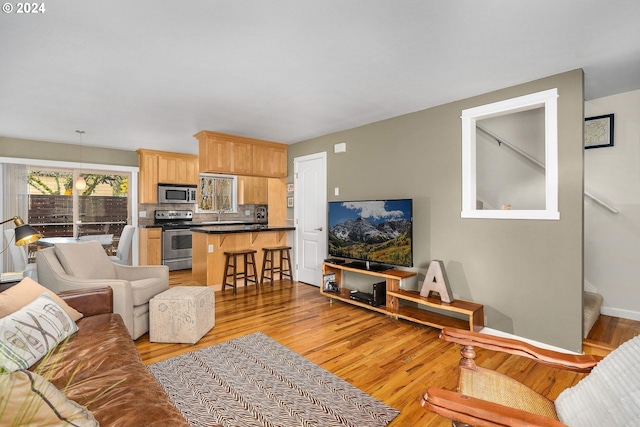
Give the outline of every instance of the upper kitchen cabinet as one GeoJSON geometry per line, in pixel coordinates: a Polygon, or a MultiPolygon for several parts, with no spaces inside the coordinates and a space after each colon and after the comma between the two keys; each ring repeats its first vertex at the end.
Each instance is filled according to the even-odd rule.
{"type": "Polygon", "coordinates": [[[158,182],[163,183],[188,184],[198,184],[199,176],[198,156],[194,155],[169,153],[160,153],[159,159],[158,176],[158,182]]]}
{"type": "Polygon", "coordinates": [[[139,156],[139,203],[157,203],[157,187],[158,183],[190,184],[198,184],[199,175],[198,164],[198,156],[186,154],[143,149],[139,149],[137,152],[139,156]]]}
{"type": "Polygon", "coordinates": [[[202,131],[193,136],[199,141],[199,163],[201,172],[218,173],[225,173],[239,175],[273,177],[287,177],[287,146],[284,144],[208,131],[202,131]]]}
{"type": "Polygon", "coordinates": [[[257,176],[276,177],[287,177],[287,146],[282,144],[270,145],[253,145],[253,174],[257,176]]]}

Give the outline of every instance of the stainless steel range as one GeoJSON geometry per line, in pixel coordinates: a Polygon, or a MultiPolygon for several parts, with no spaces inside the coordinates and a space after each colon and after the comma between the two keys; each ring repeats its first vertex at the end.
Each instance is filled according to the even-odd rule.
{"type": "Polygon", "coordinates": [[[185,269],[190,269],[192,266],[192,233],[190,230],[193,226],[192,222],[193,216],[193,210],[156,210],[154,214],[154,224],[162,226],[162,264],[168,266],[170,271],[185,269]]]}

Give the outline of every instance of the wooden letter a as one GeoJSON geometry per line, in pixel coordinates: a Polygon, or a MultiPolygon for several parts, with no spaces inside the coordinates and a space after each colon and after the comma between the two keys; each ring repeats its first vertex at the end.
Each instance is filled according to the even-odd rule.
{"type": "Polygon", "coordinates": [[[432,291],[438,293],[442,302],[451,303],[453,299],[451,290],[446,273],[443,262],[439,260],[432,260],[429,265],[423,285],[421,290],[420,295],[424,297],[428,297],[432,291]]]}

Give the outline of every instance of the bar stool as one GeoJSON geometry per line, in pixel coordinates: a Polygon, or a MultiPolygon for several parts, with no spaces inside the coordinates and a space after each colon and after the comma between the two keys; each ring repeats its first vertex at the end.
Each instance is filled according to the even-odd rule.
{"type": "Polygon", "coordinates": [[[255,259],[256,250],[248,249],[244,250],[230,251],[224,252],[225,258],[225,265],[222,290],[224,291],[227,285],[233,287],[233,295],[236,295],[237,286],[237,282],[240,278],[245,280],[245,287],[249,282],[253,282],[256,286],[256,289],[259,290],[259,284],[257,276],[257,269],[255,259]],[[238,263],[240,257],[244,270],[242,271],[238,271],[238,263]],[[231,283],[227,283],[229,279],[231,279],[231,283]],[[251,272],[249,271],[249,267],[251,267],[251,272]]]}
{"type": "Polygon", "coordinates": [[[290,282],[293,283],[292,275],[291,254],[291,246],[278,246],[276,247],[267,247],[261,248],[264,252],[261,274],[261,283],[264,283],[264,279],[266,278],[270,280],[272,287],[276,272],[280,274],[280,280],[282,280],[285,276],[289,278],[290,282]],[[279,254],[279,264],[275,265],[275,256],[279,254]],[[265,274],[269,272],[269,276],[265,274]]]}

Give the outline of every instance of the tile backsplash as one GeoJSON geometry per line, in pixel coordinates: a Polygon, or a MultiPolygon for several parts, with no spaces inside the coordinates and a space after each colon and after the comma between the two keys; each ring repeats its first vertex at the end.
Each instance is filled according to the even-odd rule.
{"type": "MultiPolygon", "coordinates": [[[[180,204],[138,204],[138,221],[139,225],[150,225],[154,224],[154,214],[155,210],[193,210],[194,214],[193,222],[217,221],[219,215],[214,212],[197,212],[196,205],[180,204]],[[141,212],[145,212],[145,216],[140,216],[141,212]]],[[[221,219],[227,221],[233,221],[254,222],[255,208],[262,205],[247,204],[243,205],[238,205],[238,212],[234,213],[226,212],[221,215],[221,219]]]]}

